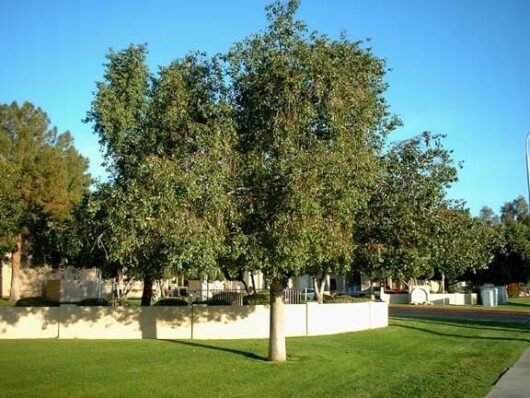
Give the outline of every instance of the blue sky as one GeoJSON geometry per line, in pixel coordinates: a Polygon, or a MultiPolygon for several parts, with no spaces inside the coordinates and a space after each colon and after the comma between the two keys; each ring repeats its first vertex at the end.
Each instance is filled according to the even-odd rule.
{"type": "MultiPolygon", "coordinates": [[[[497,211],[503,203],[523,194],[527,196],[524,141],[530,126],[530,0],[432,0],[428,1],[362,0],[307,0],[302,2],[298,15],[310,28],[336,38],[344,29],[352,40],[371,38],[370,45],[378,56],[385,58],[391,70],[386,77],[390,85],[387,95],[392,111],[403,119],[405,126],[391,138],[397,140],[415,135],[425,130],[446,134],[445,147],[454,150],[454,158],[465,162],[459,174],[460,180],[450,190],[449,197],[464,199],[474,215],[485,204],[497,211]]],[[[192,50],[204,50],[211,54],[226,50],[235,42],[265,26],[264,1],[126,1],[82,0],[76,1],[0,0],[0,47],[3,51],[0,66],[0,103],[29,101],[43,108],[60,131],[70,130],[80,151],[90,159],[93,176],[103,176],[102,160],[97,139],[90,127],[81,122],[90,105],[96,81],[102,79],[104,56],[109,48],[120,49],[132,43],[148,43],[151,71],[192,50]]]]}

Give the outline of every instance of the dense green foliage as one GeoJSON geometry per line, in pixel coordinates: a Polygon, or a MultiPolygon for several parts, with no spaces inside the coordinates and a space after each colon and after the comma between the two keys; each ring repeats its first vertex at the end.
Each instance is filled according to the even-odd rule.
{"type": "Polygon", "coordinates": [[[60,263],[62,254],[59,242],[53,237],[58,235],[65,222],[71,218],[72,211],[80,201],[90,182],[90,177],[85,173],[89,163],[74,149],[72,137],[69,132],[58,134],[56,128],[50,128],[47,115],[40,109],[27,102],[21,105],[14,102],[8,105],[0,105],[0,209],[2,213],[0,224],[0,235],[1,249],[13,250],[15,235],[22,234],[25,242],[31,245],[27,254],[31,254],[36,262],[60,263]]]}
{"type": "Polygon", "coordinates": [[[131,46],[118,52],[109,51],[103,80],[99,82],[86,121],[91,123],[103,146],[111,179],[86,201],[84,239],[79,252],[103,259],[109,274],[119,271],[144,280],[144,304],[149,306],[153,280],[173,274],[186,275],[216,272],[220,267],[227,278],[243,279],[243,271],[263,271],[271,287],[271,315],[281,306],[281,293],[289,277],[305,274],[314,275],[316,296],[322,301],[323,284],[329,274],[344,274],[351,270],[405,279],[444,273],[454,279],[468,269],[482,269],[490,262],[495,235],[483,223],[473,220],[462,206],[446,200],[446,190],[456,179],[457,169],[439,137],[428,133],[390,147],[386,137],[401,122],[391,114],[384,97],[386,64],[361,42],[353,42],[344,34],[337,40],[309,30],[295,15],[300,2],[291,0],[284,3],[277,1],[267,7],[268,27],[233,45],[227,53],[211,58],[195,53],[172,62],[153,75],[146,64],[146,46],[131,46]]]}
{"type": "Polygon", "coordinates": [[[11,295],[10,302],[16,302],[20,295],[19,277],[22,258],[30,258],[33,264],[62,265],[69,260],[65,245],[71,233],[67,230],[73,218],[71,213],[80,202],[83,195],[88,189],[91,179],[86,173],[88,161],[79,154],[73,145],[73,140],[69,132],[58,134],[56,128],[49,128],[50,121],[44,111],[27,102],[21,105],[14,102],[8,105],[0,104],[0,211],[0,250],[11,252],[12,274],[11,295]]]}
{"type": "Polygon", "coordinates": [[[101,299],[95,298],[91,298],[89,299],[85,299],[77,303],[78,306],[110,306],[111,304],[109,300],[103,298],[101,299]]]}
{"type": "Polygon", "coordinates": [[[195,272],[217,268],[217,260],[224,251],[226,220],[229,216],[231,203],[229,199],[233,132],[231,119],[227,117],[224,84],[217,61],[208,59],[198,54],[192,54],[161,69],[157,76],[151,76],[145,64],[146,48],[132,46],[122,51],[109,53],[104,81],[100,82],[87,121],[92,123],[106,151],[106,164],[113,177],[110,182],[101,186],[97,197],[92,201],[93,238],[97,237],[98,249],[105,252],[105,263],[112,268],[118,267],[129,275],[145,278],[162,278],[169,272],[195,272]]]}
{"type": "Polygon", "coordinates": [[[380,277],[392,277],[406,282],[415,278],[428,278],[445,273],[449,278],[456,279],[466,271],[486,268],[491,260],[493,251],[497,244],[496,233],[482,221],[473,219],[460,203],[448,201],[446,191],[457,178],[457,169],[451,157],[451,152],[443,148],[440,136],[426,132],[421,135],[394,145],[380,158],[382,166],[377,184],[371,192],[370,205],[362,212],[356,214],[358,222],[355,234],[359,242],[354,263],[354,269],[371,272],[380,277]]]}
{"type": "Polygon", "coordinates": [[[324,296],[324,303],[334,304],[335,303],[351,303],[366,302],[372,300],[368,297],[354,297],[347,295],[329,296],[325,295],[327,296],[324,296]]]}
{"type": "Polygon", "coordinates": [[[152,74],[146,65],[146,47],[136,46],[108,54],[104,78],[99,84],[86,121],[91,122],[106,152],[106,164],[113,178],[87,201],[84,251],[105,261],[108,270],[120,269],[136,277],[162,278],[170,273],[193,274],[221,269],[227,278],[241,279],[245,270],[262,270],[270,281],[284,282],[288,277],[308,273],[323,280],[325,274],[344,274],[351,269],[405,280],[444,273],[454,279],[465,271],[487,267],[497,243],[495,232],[483,222],[472,219],[462,205],[448,201],[445,192],[456,179],[457,171],[450,152],[443,148],[440,136],[427,133],[389,147],[386,136],[401,122],[390,114],[384,97],[386,65],[359,42],[351,42],[344,34],[337,41],[307,29],[295,16],[299,1],[290,1],[284,4],[277,2],[267,7],[268,27],[233,46],[227,54],[212,58],[193,53],[152,74]]]}
{"type": "Polygon", "coordinates": [[[270,294],[267,292],[259,292],[261,293],[256,293],[252,295],[246,296],[243,299],[243,303],[246,305],[266,305],[270,304],[270,294]]]}
{"type": "Polygon", "coordinates": [[[318,396],[323,397],[424,397],[433,396],[483,398],[498,379],[519,357],[529,344],[528,330],[510,326],[423,320],[394,320],[389,328],[331,336],[288,339],[290,359],[286,364],[272,365],[264,361],[266,340],[182,341],[147,340],[121,341],[47,340],[0,340],[0,383],[4,395],[11,397],[122,397],[126,396],[243,397],[253,396],[282,397],[318,396]]]}
{"type": "Polygon", "coordinates": [[[373,180],[377,154],[383,138],[394,125],[382,94],[386,87],[383,79],[385,64],[359,43],[349,41],[345,36],[336,41],[317,33],[309,34],[304,24],[294,17],[298,1],[289,1],[285,6],[275,3],[267,8],[269,24],[266,30],[236,44],[228,54],[239,151],[245,167],[240,171],[245,188],[239,198],[243,221],[241,227],[245,240],[245,255],[272,280],[305,273],[316,275],[343,272],[349,265],[354,245],[351,238],[355,213],[366,206],[368,185],[373,180]]]}
{"type": "Polygon", "coordinates": [[[8,161],[2,156],[0,159],[0,244],[0,253],[10,252],[14,246],[14,238],[18,231],[23,209],[22,201],[16,199],[17,181],[16,177],[17,173],[17,166],[8,161]]]}
{"type": "Polygon", "coordinates": [[[186,300],[177,298],[166,298],[158,300],[156,303],[152,304],[155,306],[188,306],[189,304],[186,300]]]}
{"type": "Polygon", "coordinates": [[[59,302],[51,301],[43,297],[26,297],[28,298],[23,298],[17,301],[15,305],[15,306],[20,307],[54,307],[59,306],[59,302]]]}
{"type": "Polygon", "coordinates": [[[505,203],[501,209],[500,217],[496,215],[490,208],[482,208],[480,218],[490,225],[490,229],[494,230],[500,237],[503,244],[496,249],[494,259],[488,270],[474,274],[469,274],[469,278],[479,283],[485,282],[499,284],[506,284],[512,282],[528,283],[530,280],[530,217],[528,211],[528,204],[524,197],[521,196],[512,201],[505,203]]]}

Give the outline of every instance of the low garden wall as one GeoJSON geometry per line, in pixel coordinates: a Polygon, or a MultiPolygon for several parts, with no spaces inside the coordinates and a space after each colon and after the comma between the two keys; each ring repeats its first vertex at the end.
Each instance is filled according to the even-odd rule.
{"type": "MultiPolygon", "coordinates": [[[[0,338],[6,339],[25,338],[97,339],[216,339],[267,338],[269,334],[269,307],[263,305],[219,306],[194,305],[187,307],[86,307],[70,306],[35,308],[0,308],[0,338]]],[[[388,325],[388,302],[364,302],[343,304],[320,304],[314,303],[285,305],[284,309],[286,336],[311,336],[349,332],[384,327],[388,325]]]]}

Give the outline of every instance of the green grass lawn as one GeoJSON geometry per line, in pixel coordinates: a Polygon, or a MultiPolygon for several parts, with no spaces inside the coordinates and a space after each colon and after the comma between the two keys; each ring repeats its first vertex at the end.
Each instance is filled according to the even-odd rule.
{"type": "Polygon", "coordinates": [[[522,297],[518,298],[512,298],[508,299],[508,301],[506,305],[512,307],[512,308],[521,310],[530,311],[530,297],[522,297]]]}
{"type": "MultiPolygon", "coordinates": [[[[431,308],[433,307],[438,308],[453,309],[457,310],[468,309],[480,310],[489,311],[502,311],[506,310],[513,311],[525,311],[530,312],[530,298],[509,298],[506,304],[500,305],[496,307],[485,307],[481,305],[440,305],[442,304],[431,306],[433,305],[425,306],[426,307],[431,308]]],[[[425,307],[421,305],[399,304],[392,304],[391,307],[425,307]]]]}
{"type": "Polygon", "coordinates": [[[267,340],[188,341],[124,340],[111,341],[67,340],[0,340],[0,395],[8,397],[224,397],[426,397],[484,397],[503,372],[512,365],[530,344],[530,329],[518,326],[425,320],[393,319],[389,328],[341,335],[288,339],[288,363],[276,364],[266,362],[267,340]]]}
{"type": "Polygon", "coordinates": [[[0,299],[0,307],[12,306],[11,305],[8,301],[9,300],[0,299]]]}

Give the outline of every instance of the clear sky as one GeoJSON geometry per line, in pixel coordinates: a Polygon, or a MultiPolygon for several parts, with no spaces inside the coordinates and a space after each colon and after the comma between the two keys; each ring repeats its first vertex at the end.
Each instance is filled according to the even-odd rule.
{"type": "MultiPolygon", "coordinates": [[[[344,29],[352,40],[371,38],[370,45],[378,56],[385,58],[391,70],[386,77],[390,85],[387,95],[392,111],[403,119],[405,126],[391,138],[397,140],[413,136],[425,130],[446,134],[445,147],[454,150],[454,158],[465,162],[459,181],[450,191],[450,197],[464,199],[474,215],[486,204],[497,212],[502,204],[522,194],[527,196],[524,142],[530,127],[530,0],[375,0],[304,0],[297,15],[306,22],[309,28],[337,38],[344,29]]],[[[202,50],[212,54],[227,50],[231,44],[266,26],[263,0],[185,1],[28,0],[20,1],[0,0],[0,103],[29,101],[44,109],[60,131],[71,130],[77,147],[91,162],[90,171],[95,176],[104,176],[97,138],[82,120],[89,108],[96,81],[102,79],[104,56],[109,48],[121,49],[132,43],[148,43],[151,71],[192,50],[202,50]]]]}

